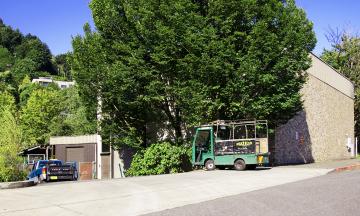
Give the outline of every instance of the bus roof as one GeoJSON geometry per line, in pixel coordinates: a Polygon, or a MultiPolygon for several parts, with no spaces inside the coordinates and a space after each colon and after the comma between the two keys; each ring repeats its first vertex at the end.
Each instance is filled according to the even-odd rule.
{"type": "Polygon", "coordinates": [[[210,123],[208,124],[202,125],[198,128],[211,127],[218,125],[250,125],[263,124],[267,124],[267,120],[259,120],[253,119],[255,120],[217,120],[210,123]]]}

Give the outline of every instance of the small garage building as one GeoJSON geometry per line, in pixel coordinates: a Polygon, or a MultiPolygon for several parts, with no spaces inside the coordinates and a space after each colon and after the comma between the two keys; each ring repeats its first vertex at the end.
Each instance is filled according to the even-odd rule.
{"type": "Polygon", "coordinates": [[[95,135],[73,136],[69,136],[51,137],[50,139],[51,153],[52,157],[66,162],[73,161],[77,162],[79,172],[80,176],[80,179],[90,179],[95,178],[100,179],[105,178],[109,178],[110,174],[110,158],[107,153],[102,153],[102,143],[101,136],[94,134],[95,135]]]}

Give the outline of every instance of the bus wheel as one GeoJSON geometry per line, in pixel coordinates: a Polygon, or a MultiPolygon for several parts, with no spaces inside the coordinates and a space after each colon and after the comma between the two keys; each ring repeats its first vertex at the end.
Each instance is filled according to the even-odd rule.
{"type": "Polygon", "coordinates": [[[213,160],[210,159],[206,161],[205,165],[205,169],[209,171],[214,170],[215,169],[215,165],[213,160]]]}
{"type": "Polygon", "coordinates": [[[234,164],[234,168],[239,171],[245,170],[246,166],[245,162],[241,159],[239,159],[235,161],[234,164]]]}

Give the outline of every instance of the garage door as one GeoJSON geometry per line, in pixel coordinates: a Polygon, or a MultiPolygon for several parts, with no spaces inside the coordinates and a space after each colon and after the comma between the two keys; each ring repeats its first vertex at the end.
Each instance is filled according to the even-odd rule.
{"type": "Polygon", "coordinates": [[[76,161],[77,163],[82,162],[84,162],[85,155],[84,154],[84,148],[82,147],[67,147],[66,150],[66,161],[76,161]]]}

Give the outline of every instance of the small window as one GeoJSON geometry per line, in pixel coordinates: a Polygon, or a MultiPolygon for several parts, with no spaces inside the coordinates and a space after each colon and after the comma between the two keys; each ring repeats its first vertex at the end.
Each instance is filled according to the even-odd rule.
{"type": "Polygon", "coordinates": [[[248,138],[246,136],[246,126],[244,125],[238,125],[240,126],[236,126],[234,129],[234,139],[244,139],[248,138]]]}
{"type": "Polygon", "coordinates": [[[216,136],[216,141],[224,140],[228,140],[232,139],[231,133],[232,131],[231,127],[223,125],[219,125],[217,129],[216,136]]]}
{"type": "Polygon", "coordinates": [[[41,167],[45,167],[47,163],[46,161],[42,161],[40,162],[39,163],[39,169],[41,167]]]}
{"type": "Polygon", "coordinates": [[[255,138],[255,125],[238,125],[240,126],[236,126],[234,130],[234,139],[251,139],[255,138]]]}
{"type": "Polygon", "coordinates": [[[28,156],[27,160],[28,164],[33,164],[38,161],[41,160],[45,160],[45,154],[28,154],[28,156]]]}
{"type": "Polygon", "coordinates": [[[267,125],[265,124],[257,124],[256,127],[256,134],[257,138],[267,138],[268,134],[267,136],[267,125]]]}
{"type": "Polygon", "coordinates": [[[206,146],[210,145],[210,131],[206,130],[200,130],[198,133],[198,134],[196,138],[195,145],[197,146],[201,146],[205,145],[206,146]]]}
{"type": "Polygon", "coordinates": [[[250,139],[254,139],[255,137],[255,130],[256,132],[255,127],[255,125],[246,125],[247,133],[247,138],[250,139]]]}

